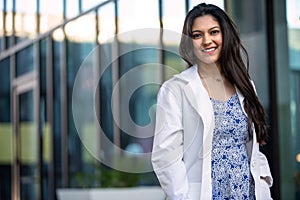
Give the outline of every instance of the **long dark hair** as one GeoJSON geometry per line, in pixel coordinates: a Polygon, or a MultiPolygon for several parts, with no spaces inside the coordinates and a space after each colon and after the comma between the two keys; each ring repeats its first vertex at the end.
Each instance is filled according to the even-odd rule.
{"type": "Polygon", "coordinates": [[[253,123],[256,132],[257,140],[260,144],[264,144],[267,138],[268,132],[268,126],[266,122],[266,113],[263,107],[259,101],[254,88],[250,80],[250,77],[248,72],[249,62],[248,54],[241,42],[236,26],[229,16],[221,9],[215,5],[202,3],[193,8],[186,16],[182,32],[182,35],[179,50],[180,54],[185,61],[191,66],[195,64],[195,58],[191,36],[192,36],[192,28],[195,18],[206,15],[212,15],[218,22],[221,28],[223,40],[222,48],[219,60],[222,72],[227,79],[238,88],[245,98],[244,103],[244,108],[248,118],[248,128],[249,138],[251,138],[253,133],[252,128],[253,123]],[[246,60],[246,64],[244,63],[242,55],[244,55],[246,60]]]}

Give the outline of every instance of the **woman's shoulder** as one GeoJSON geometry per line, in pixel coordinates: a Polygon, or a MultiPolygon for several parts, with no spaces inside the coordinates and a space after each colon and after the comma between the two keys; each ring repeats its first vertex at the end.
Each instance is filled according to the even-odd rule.
{"type": "Polygon", "coordinates": [[[162,86],[167,87],[165,86],[172,87],[182,87],[184,86],[193,79],[196,78],[197,74],[197,68],[196,66],[192,66],[182,71],[181,72],[174,75],[169,79],[164,82],[162,86]]]}

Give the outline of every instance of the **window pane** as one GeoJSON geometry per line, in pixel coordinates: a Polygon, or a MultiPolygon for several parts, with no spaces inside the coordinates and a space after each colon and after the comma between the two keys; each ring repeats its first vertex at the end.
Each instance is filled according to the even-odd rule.
{"type": "Polygon", "coordinates": [[[96,42],[96,23],[95,14],[91,13],[92,14],[87,14],[77,19],[66,24],[65,29],[66,35],[69,41],[78,42],[96,42]]]}
{"type": "MultiPolygon", "coordinates": [[[[119,24],[119,31],[122,32],[129,31],[137,29],[146,28],[159,28],[159,20],[158,1],[151,1],[131,0],[120,0],[119,3],[119,18],[118,16],[119,24]],[[148,8],[146,9],[140,9],[142,8],[148,8]]],[[[150,35],[134,35],[134,33],[132,33],[132,37],[136,39],[146,38],[143,40],[151,40],[151,39],[150,35]]]]}
{"type": "Polygon", "coordinates": [[[4,27],[5,29],[3,22],[4,15],[3,15],[4,13],[3,2],[0,2],[0,13],[1,11],[0,16],[0,53],[2,50],[2,44],[4,37],[4,27]]]}
{"type": "Polygon", "coordinates": [[[16,5],[15,26],[15,34],[17,37],[17,41],[21,41],[25,39],[32,38],[37,35],[37,24],[36,17],[37,7],[36,0],[16,0],[16,5]]]}
{"type": "MultiPolygon", "coordinates": [[[[113,67],[113,92],[112,101],[116,106],[113,113],[118,128],[120,128],[120,133],[115,133],[114,137],[120,140],[120,146],[124,153],[124,159],[132,159],[127,152],[132,152],[140,155],[150,153],[152,148],[152,138],[154,130],[153,113],[152,107],[156,101],[156,96],[161,80],[162,61],[161,56],[162,50],[160,44],[159,8],[158,1],[121,0],[118,7],[119,9],[118,23],[119,32],[118,36],[119,42],[119,64],[116,71],[113,67]]],[[[145,166],[145,171],[150,164],[147,156],[138,156],[134,158],[138,160],[145,166]]],[[[126,165],[128,171],[135,169],[126,165]]],[[[141,169],[140,164],[137,168],[141,169]]],[[[127,160],[131,163],[133,161],[127,160]]]]}
{"type": "Polygon", "coordinates": [[[9,59],[5,59],[0,62],[0,71],[1,69],[0,78],[0,111],[1,109],[0,118],[0,178],[1,176],[0,183],[1,187],[0,188],[0,199],[11,199],[11,171],[12,167],[11,163],[13,162],[12,153],[12,131],[11,114],[10,110],[11,104],[11,96],[10,89],[11,85],[10,78],[10,64],[9,59]]]}
{"type": "Polygon", "coordinates": [[[24,93],[19,96],[19,104],[20,102],[18,113],[19,111],[19,142],[20,146],[16,147],[20,153],[20,187],[21,199],[27,199],[38,200],[38,183],[39,177],[37,169],[38,161],[38,145],[36,127],[35,119],[36,121],[35,113],[34,104],[35,106],[34,99],[34,91],[30,91],[24,93]]]}
{"type": "Polygon", "coordinates": [[[179,54],[178,50],[181,38],[181,34],[184,22],[185,16],[185,1],[177,0],[164,0],[163,3],[163,22],[164,32],[163,36],[164,52],[164,64],[169,67],[175,70],[164,70],[164,80],[168,79],[175,74],[179,73],[185,69],[186,65],[182,60],[179,54]]]}
{"type": "Polygon", "coordinates": [[[12,20],[13,20],[12,18],[13,14],[12,16],[13,10],[13,4],[12,6],[13,1],[5,1],[7,2],[6,9],[7,13],[6,14],[6,20],[5,18],[6,22],[5,21],[6,26],[5,29],[7,36],[11,36],[13,28],[12,25],[13,25],[12,20]]]}
{"type": "Polygon", "coordinates": [[[189,0],[190,9],[192,9],[192,8],[200,3],[204,2],[205,3],[209,4],[213,4],[223,9],[224,9],[224,0],[201,0],[203,1],[195,0],[189,0]]]}
{"type": "Polygon", "coordinates": [[[99,34],[98,37],[98,41],[100,44],[107,43],[112,41],[115,35],[116,26],[115,25],[115,17],[114,4],[112,3],[110,3],[98,9],[98,30],[99,34]]]}
{"type": "MultiPolygon", "coordinates": [[[[4,19],[2,18],[4,18],[3,13],[4,13],[1,7],[0,9],[0,13],[1,11],[0,16],[0,52],[3,51],[3,45],[5,38],[5,31],[4,33],[5,28],[3,22],[4,19]]],[[[2,5],[1,2],[0,4],[2,5]]]]}
{"type": "Polygon", "coordinates": [[[22,50],[16,54],[16,75],[19,76],[31,71],[32,71],[35,69],[34,56],[34,47],[32,46],[30,46],[22,50]]]}
{"type": "Polygon", "coordinates": [[[108,0],[83,0],[82,3],[82,10],[85,11],[106,1],[108,0]]]}
{"type": "Polygon", "coordinates": [[[166,29],[178,32],[179,33],[181,33],[185,17],[185,1],[179,0],[164,0],[163,3],[163,25],[164,29],[166,29]]]}
{"type": "Polygon", "coordinates": [[[5,20],[5,25],[4,30],[7,37],[12,36],[13,30],[13,13],[12,9],[13,8],[9,9],[8,5],[7,8],[8,6],[6,15],[5,20]]]}
{"type": "MultiPolygon", "coordinates": [[[[296,0],[286,0],[286,8],[288,32],[289,63],[290,79],[290,90],[291,98],[290,107],[291,131],[290,140],[286,141],[284,145],[292,146],[288,149],[293,151],[291,152],[283,148],[282,151],[288,158],[290,160],[294,162],[294,171],[289,173],[284,171],[281,177],[284,177],[294,175],[294,186],[295,190],[287,185],[293,184],[292,179],[289,179],[292,181],[286,181],[282,183],[282,188],[284,189],[284,193],[282,193],[282,199],[285,194],[289,194],[291,200],[294,196],[296,200],[300,199],[300,134],[299,136],[300,128],[300,123],[299,125],[300,117],[300,23],[299,16],[300,2],[296,0]]],[[[284,164],[284,160],[281,164],[283,166],[284,164]]]]}
{"type": "Polygon", "coordinates": [[[69,19],[78,15],[79,13],[79,3],[78,5],[79,1],[77,0],[66,0],[65,8],[66,14],[67,19],[69,19]]]}
{"type": "Polygon", "coordinates": [[[241,35],[241,39],[249,55],[250,65],[250,74],[252,79],[254,80],[259,97],[264,107],[269,111],[269,79],[268,62],[267,35],[266,24],[265,1],[260,0],[243,2],[237,0],[231,2],[228,7],[228,11],[231,16],[236,24],[241,35]],[[255,15],[253,15],[253,10],[255,10],[255,15]],[[251,15],[252,17],[248,17],[251,15]]]}
{"type": "Polygon", "coordinates": [[[62,103],[61,98],[62,93],[61,92],[61,75],[63,59],[67,59],[66,58],[63,54],[62,49],[62,43],[58,41],[54,40],[53,43],[53,107],[54,123],[54,127],[52,127],[53,134],[55,139],[53,143],[53,147],[55,147],[53,150],[55,155],[56,161],[55,165],[57,168],[54,181],[55,181],[55,185],[58,187],[62,187],[62,176],[63,178],[62,171],[62,162],[61,158],[62,150],[61,145],[62,141],[61,122],[62,103]]]}
{"type": "Polygon", "coordinates": [[[63,20],[63,1],[59,0],[43,0],[45,1],[40,1],[40,32],[43,33],[60,24],[63,20]]]}
{"type": "MultiPolygon", "coordinates": [[[[81,130],[77,130],[73,119],[72,104],[73,101],[79,101],[80,103],[80,98],[85,98],[85,95],[77,96],[72,96],[73,89],[77,74],[82,65],[89,55],[95,46],[96,37],[95,36],[96,29],[95,28],[95,17],[92,13],[87,15],[83,16],[72,22],[66,25],[67,49],[67,90],[68,91],[67,98],[68,102],[67,106],[68,114],[67,116],[68,120],[68,146],[69,160],[70,186],[77,186],[76,174],[82,170],[83,158],[82,152],[84,147],[80,138],[78,134],[81,130]],[[86,34],[86,33],[91,35],[89,39],[86,34]],[[78,31],[76,36],[76,31],[78,31]]],[[[88,105],[79,105],[83,109],[88,105]]],[[[85,75],[91,76],[92,72],[85,75]]],[[[86,83],[88,86],[89,84],[87,81],[86,83]]],[[[83,121],[78,123],[85,123],[83,121]]],[[[91,63],[86,63],[89,65],[91,63]]]]}

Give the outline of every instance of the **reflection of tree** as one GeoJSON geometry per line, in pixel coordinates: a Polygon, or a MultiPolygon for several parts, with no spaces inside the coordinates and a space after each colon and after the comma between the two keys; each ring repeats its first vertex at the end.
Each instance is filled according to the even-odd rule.
{"type": "Polygon", "coordinates": [[[131,187],[137,186],[140,184],[142,176],[143,175],[143,179],[145,179],[145,175],[139,173],[129,173],[116,170],[101,164],[96,164],[90,167],[95,168],[91,171],[93,172],[77,172],[75,175],[78,186],[78,187],[85,188],[101,187],[102,188],[110,188],[131,187]]]}

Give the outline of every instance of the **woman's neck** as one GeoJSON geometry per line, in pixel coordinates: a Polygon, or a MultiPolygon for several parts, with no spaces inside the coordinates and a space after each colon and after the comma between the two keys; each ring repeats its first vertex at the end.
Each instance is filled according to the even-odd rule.
{"type": "Polygon", "coordinates": [[[221,67],[219,64],[219,63],[206,64],[200,63],[202,64],[198,65],[198,72],[200,76],[206,78],[211,77],[222,76],[222,72],[221,67]]]}

